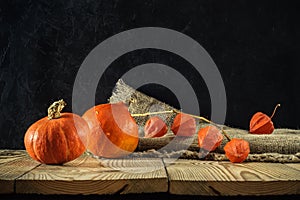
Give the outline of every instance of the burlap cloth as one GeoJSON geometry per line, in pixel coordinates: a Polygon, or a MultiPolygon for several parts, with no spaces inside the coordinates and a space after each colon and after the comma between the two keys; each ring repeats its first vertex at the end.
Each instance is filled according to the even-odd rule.
{"type": "MultiPolygon", "coordinates": [[[[289,162],[300,162],[300,130],[286,129],[275,129],[273,133],[268,135],[259,135],[249,134],[248,130],[244,130],[227,126],[223,126],[224,129],[231,138],[241,138],[246,140],[249,142],[251,151],[246,161],[276,162],[280,162],[284,163],[289,162]]],[[[184,138],[174,137],[170,130],[166,136],[159,138],[143,138],[143,126],[149,117],[134,117],[140,128],[139,136],[140,136],[138,147],[134,153],[129,156],[135,157],[156,157],[175,158],[198,159],[222,161],[227,160],[223,148],[227,141],[225,138],[222,143],[215,151],[208,154],[199,149],[197,139],[197,134],[195,134],[194,138],[184,138]]],[[[150,97],[134,89],[126,84],[121,80],[119,80],[116,85],[112,95],[109,100],[109,102],[114,103],[122,101],[128,105],[130,113],[134,114],[167,110],[172,110],[174,108],[152,97],[150,97]]],[[[163,118],[168,126],[170,127],[173,121],[175,114],[160,114],[159,116],[163,118]]],[[[208,125],[209,124],[197,121],[198,128],[200,128],[208,125]]]]}

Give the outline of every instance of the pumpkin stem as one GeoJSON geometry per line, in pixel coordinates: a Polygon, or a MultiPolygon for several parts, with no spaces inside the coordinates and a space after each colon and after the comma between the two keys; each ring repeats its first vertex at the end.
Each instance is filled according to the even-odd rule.
{"type": "Polygon", "coordinates": [[[60,113],[62,110],[66,105],[65,101],[62,99],[58,101],[56,101],[52,104],[50,106],[48,109],[48,118],[49,120],[59,118],[61,115],[61,113],[60,113]]]}
{"type": "Polygon", "coordinates": [[[273,111],[273,112],[270,118],[271,118],[271,120],[274,115],[277,109],[277,108],[281,106],[280,104],[277,104],[273,111]]]}

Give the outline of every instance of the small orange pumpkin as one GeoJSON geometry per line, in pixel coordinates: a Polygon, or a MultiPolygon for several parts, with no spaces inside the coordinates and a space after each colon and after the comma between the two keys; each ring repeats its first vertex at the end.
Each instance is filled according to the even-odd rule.
{"type": "Polygon", "coordinates": [[[48,117],[45,117],[39,120],[30,126],[26,132],[24,138],[24,143],[26,150],[31,157],[36,160],[42,163],[47,164],[62,164],[75,159],[81,155],[82,155],[85,150],[84,141],[85,143],[84,136],[90,130],[84,119],[77,115],[72,113],[60,113],[63,107],[67,104],[62,100],[55,102],[49,107],[48,112],[48,117]]]}
{"type": "Polygon", "coordinates": [[[274,130],[274,125],[272,121],[272,119],[277,109],[280,105],[281,104],[277,104],[271,116],[272,117],[270,117],[265,114],[261,112],[258,112],[254,114],[250,121],[250,126],[249,132],[253,134],[271,134],[274,130]]]}
{"type": "Polygon", "coordinates": [[[173,123],[171,127],[171,129],[174,134],[179,136],[190,137],[194,135],[196,131],[196,123],[195,119],[191,116],[187,114],[183,113],[178,113],[180,114],[177,114],[173,121],[173,123]]]}
{"type": "Polygon", "coordinates": [[[199,129],[198,134],[198,141],[199,147],[206,150],[207,151],[214,151],[221,143],[223,139],[223,136],[220,130],[214,126],[213,126],[210,125],[203,128],[199,129]]]}
{"type": "Polygon", "coordinates": [[[145,138],[161,137],[165,135],[166,134],[168,130],[167,126],[163,120],[159,117],[158,116],[154,116],[150,118],[149,118],[145,124],[144,128],[145,138]]]}
{"type": "Polygon", "coordinates": [[[250,151],[249,143],[243,139],[233,138],[224,146],[224,149],[226,157],[233,163],[240,163],[244,161],[247,158],[250,151]]]}
{"type": "Polygon", "coordinates": [[[122,157],[128,155],[133,152],[136,148],[138,144],[138,127],[135,121],[130,114],[126,105],[122,102],[118,103],[110,104],[101,104],[93,107],[85,112],[82,117],[85,119],[89,126],[90,132],[86,135],[87,143],[87,149],[93,154],[101,157],[110,158],[117,158],[122,157]]]}

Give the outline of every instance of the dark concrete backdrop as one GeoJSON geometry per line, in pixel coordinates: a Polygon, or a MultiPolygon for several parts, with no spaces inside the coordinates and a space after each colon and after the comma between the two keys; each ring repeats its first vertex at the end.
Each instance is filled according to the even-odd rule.
{"type": "MultiPolygon", "coordinates": [[[[183,33],[200,43],[210,55],[218,67],[224,81],[227,97],[227,108],[226,125],[247,129],[251,115],[260,110],[270,114],[277,102],[281,102],[282,106],[274,118],[275,127],[299,128],[300,124],[299,111],[300,111],[299,78],[300,57],[299,40],[300,32],[299,27],[299,7],[296,1],[274,0],[257,1],[243,0],[132,0],[101,0],[97,1],[87,0],[80,1],[70,0],[38,0],[34,1],[20,0],[0,0],[0,148],[24,148],[23,137],[26,130],[33,122],[46,115],[47,106],[55,100],[64,98],[69,104],[64,111],[71,111],[72,89],[76,74],[83,60],[94,47],[109,37],[129,29],[148,26],[169,28],[183,33]]],[[[195,72],[190,64],[180,57],[168,52],[150,49],[129,52],[114,61],[106,71],[100,81],[96,96],[96,103],[106,103],[116,82],[126,71],[138,65],[150,62],[162,63],[179,70],[190,82],[197,94],[202,115],[210,118],[210,101],[208,91],[200,75],[195,72]]],[[[172,92],[162,86],[152,85],[146,85],[139,89],[144,92],[160,99],[176,107],[178,103],[172,92]]]]}

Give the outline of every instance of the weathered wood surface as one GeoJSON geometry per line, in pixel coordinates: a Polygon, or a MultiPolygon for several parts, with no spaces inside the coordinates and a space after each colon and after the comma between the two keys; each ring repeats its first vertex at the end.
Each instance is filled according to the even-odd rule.
{"type": "Polygon", "coordinates": [[[14,191],[14,181],[29,171],[40,165],[38,162],[34,161],[27,155],[25,151],[18,151],[0,150],[0,194],[7,193],[13,193],[14,191]]]}
{"type": "Polygon", "coordinates": [[[168,189],[167,184],[167,176],[161,159],[107,159],[97,160],[87,155],[84,155],[79,158],[62,166],[52,165],[42,165],[29,172],[16,180],[16,193],[30,193],[53,194],[116,194],[143,193],[166,192],[168,189]]]}
{"type": "Polygon", "coordinates": [[[300,171],[300,164],[292,163],[287,163],[289,164],[285,164],[288,166],[296,169],[300,171]]]}
{"type": "Polygon", "coordinates": [[[177,160],[175,163],[173,160],[163,159],[167,166],[167,171],[169,176],[170,186],[169,190],[171,194],[209,195],[277,195],[300,194],[300,171],[284,164],[270,163],[250,163],[234,164],[227,162],[217,162],[193,160],[177,160]]]}
{"type": "Polygon", "coordinates": [[[97,159],[85,154],[75,160],[62,165],[44,165],[32,160],[24,151],[0,150],[0,193],[35,194],[117,194],[140,193],[164,193],[194,195],[273,195],[300,194],[300,164],[283,164],[277,163],[247,162],[239,164],[233,164],[229,162],[203,161],[199,160],[147,158],[109,159],[97,159]]]}

